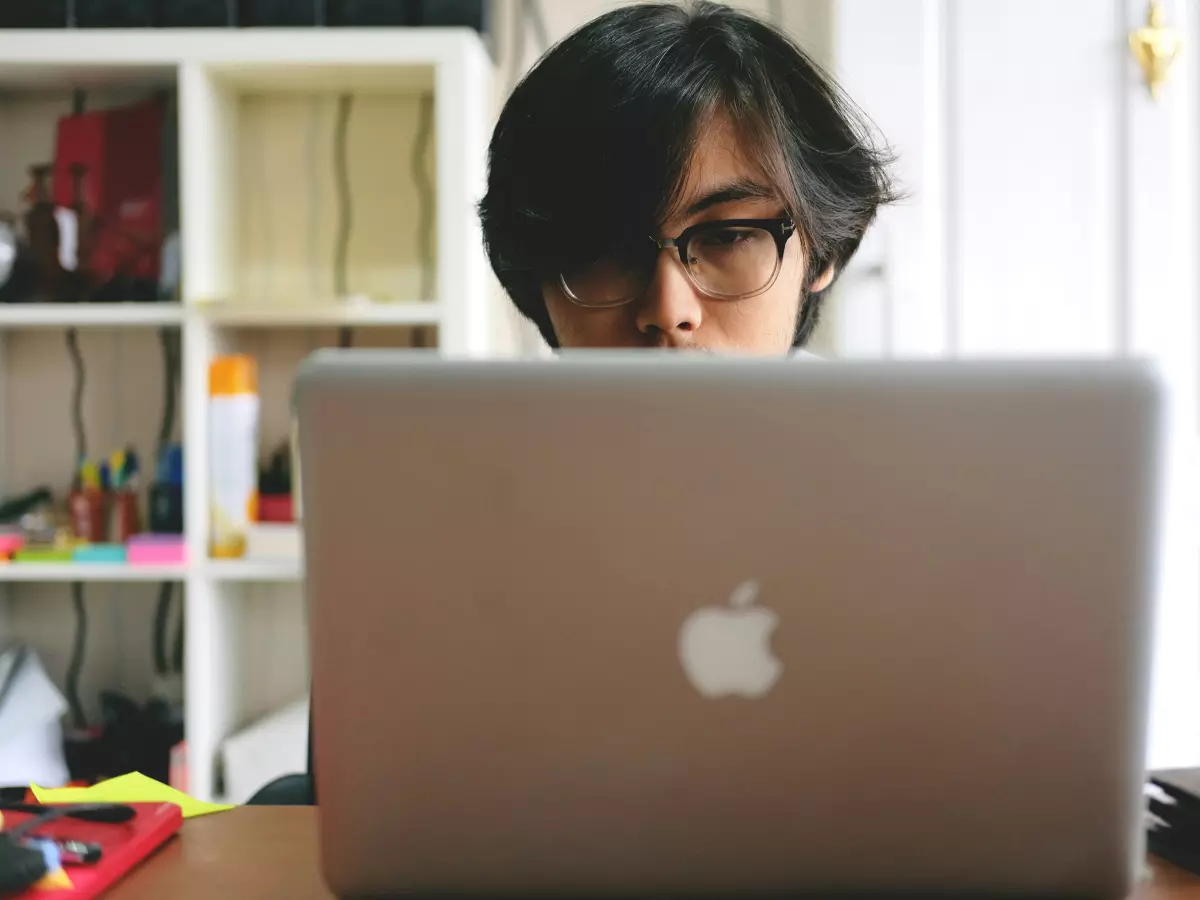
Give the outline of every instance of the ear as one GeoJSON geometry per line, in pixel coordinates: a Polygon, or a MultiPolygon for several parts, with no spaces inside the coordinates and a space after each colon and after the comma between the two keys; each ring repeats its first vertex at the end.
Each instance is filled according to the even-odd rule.
{"type": "Polygon", "coordinates": [[[809,293],[818,293],[826,289],[832,282],[836,273],[835,266],[832,265],[814,280],[809,289],[809,293]]]}

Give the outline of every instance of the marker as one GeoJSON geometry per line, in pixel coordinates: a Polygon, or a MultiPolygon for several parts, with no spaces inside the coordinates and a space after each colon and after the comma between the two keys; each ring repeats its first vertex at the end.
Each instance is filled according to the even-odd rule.
{"type": "Polygon", "coordinates": [[[63,864],[78,865],[91,865],[96,863],[102,858],[103,850],[99,844],[69,839],[53,839],[63,864]]]}

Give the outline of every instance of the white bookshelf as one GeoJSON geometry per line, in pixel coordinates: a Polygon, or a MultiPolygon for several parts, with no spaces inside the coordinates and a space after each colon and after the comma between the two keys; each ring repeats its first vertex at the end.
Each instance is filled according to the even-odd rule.
{"type": "Polygon", "coordinates": [[[188,573],[188,567],[179,565],[142,565],[87,563],[21,563],[0,566],[0,582],[21,583],[71,582],[75,581],[129,583],[175,581],[182,582],[188,573]]]}
{"type": "Polygon", "coordinates": [[[315,346],[334,343],[339,329],[352,328],[356,344],[379,346],[434,345],[447,356],[479,356],[494,352],[494,298],[474,207],[484,188],[492,99],[492,65],[478,36],[466,29],[0,31],[0,210],[12,210],[28,164],[42,161],[73,90],[86,89],[97,105],[165,87],[177,97],[179,217],[183,276],[180,303],[0,305],[0,487],[6,496],[47,482],[57,493],[67,488],[72,458],[66,405],[72,378],[60,335],[77,326],[89,373],[86,418],[91,448],[113,449],[131,438],[150,463],[163,391],[157,339],[161,328],[180,329],[183,351],[179,433],[185,449],[185,534],[189,562],[182,566],[31,563],[0,566],[0,628],[39,647],[52,673],[61,676],[73,631],[66,582],[95,584],[85,693],[119,680],[135,697],[150,678],[143,672],[154,584],[179,581],[186,597],[185,725],[192,794],[208,800],[216,797],[215,762],[223,738],[307,689],[302,561],[207,559],[207,368],[214,355],[229,351],[252,352],[259,360],[264,455],[291,430],[288,401],[295,364],[315,346]],[[354,97],[346,153],[355,208],[346,265],[347,298],[337,296],[332,261],[339,198],[329,172],[336,103],[347,94],[354,97]],[[421,237],[421,190],[433,195],[431,239],[421,237]],[[432,127],[425,155],[417,156],[422,114],[432,127]]]}
{"type": "Polygon", "coordinates": [[[303,561],[277,560],[212,560],[207,564],[206,571],[207,578],[215,583],[274,583],[283,584],[302,581],[303,575],[303,561]]]}
{"type": "Polygon", "coordinates": [[[184,319],[184,309],[179,303],[150,303],[80,304],[0,304],[0,329],[20,329],[25,328],[62,329],[67,327],[88,328],[123,328],[181,326],[184,319]]]}

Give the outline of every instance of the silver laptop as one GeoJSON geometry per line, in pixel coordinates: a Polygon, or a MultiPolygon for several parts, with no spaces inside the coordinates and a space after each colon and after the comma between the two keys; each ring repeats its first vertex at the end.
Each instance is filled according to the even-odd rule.
{"type": "Polygon", "coordinates": [[[1161,410],[1154,378],[1138,364],[802,364],[657,355],[568,357],[552,362],[451,362],[384,352],[321,353],[304,364],[298,385],[321,855],[328,886],[341,897],[398,893],[727,894],[896,891],[1124,897],[1138,868],[1161,410]]]}

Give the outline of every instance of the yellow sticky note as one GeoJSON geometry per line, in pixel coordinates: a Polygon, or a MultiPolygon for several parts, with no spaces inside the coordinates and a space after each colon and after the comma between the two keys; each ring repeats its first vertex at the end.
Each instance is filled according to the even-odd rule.
{"type": "Polygon", "coordinates": [[[101,782],[91,787],[72,787],[48,789],[31,784],[31,789],[39,803],[72,803],[85,802],[108,803],[146,803],[169,802],[180,806],[184,819],[224,811],[233,808],[232,804],[215,804],[199,801],[186,794],[139,773],[135,772],[101,782]]]}

